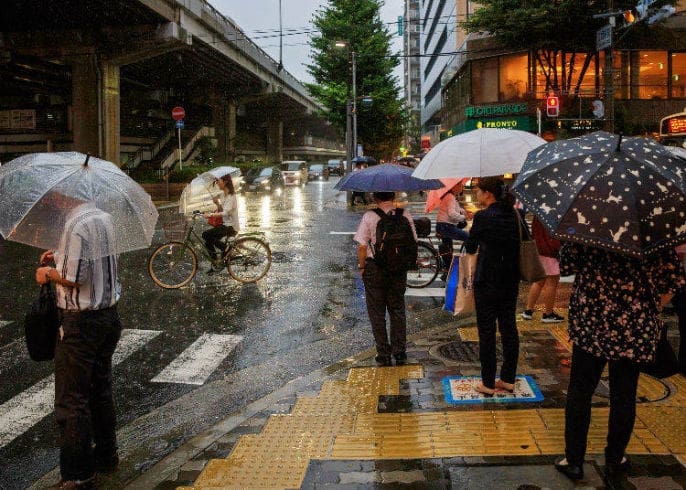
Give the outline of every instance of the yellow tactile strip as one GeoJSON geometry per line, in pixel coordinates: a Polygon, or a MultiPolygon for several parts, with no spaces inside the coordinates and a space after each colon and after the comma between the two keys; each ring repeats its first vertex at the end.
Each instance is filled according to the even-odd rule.
{"type": "MultiPolygon", "coordinates": [[[[402,459],[471,456],[534,455],[562,454],[564,450],[564,409],[532,409],[434,412],[428,413],[377,413],[378,396],[399,394],[399,380],[424,377],[422,366],[412,366],[351,369],[347,381],[326,381],[317,396],[299,398],[290,414],[272,415],[261,433],[242,437],[227,459],[210,461],[195,483],[194,488],[298,488],[303,480],[310,459],[402,459]]],[[[673,394],[662,402],[638,405],[635,428],[627,452],[635,454],[672,454],[686,456],[686,378],[678,375],[667,380],[673,394]]],[[[588,453],[602,453],[605,444],[608,407],[593,408],[588,440],[588,453]]],[[[641,388],[648,399],[655,399],[664,387],[646,376],[641,388]]]]}

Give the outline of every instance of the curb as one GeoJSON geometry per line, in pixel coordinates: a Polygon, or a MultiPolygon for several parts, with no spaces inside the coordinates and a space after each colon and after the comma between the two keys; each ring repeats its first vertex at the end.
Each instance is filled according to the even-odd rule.
{"type": "MultiPolygon", "coordinates": [[[[369,348],[354,356],[343,359],[326,367],[314,371],[306,375],[291,381],[279,389],[249,404],[241,413],[227,417],[204,432],[195,436],[157,463],[144,473],[126,485],[125,489],[148,489],[153,488],[160,484],[190,460],[202,452],[219,439],[249,418],[280,400],[290,395],[297,394],[299,390],[314,382],[323,380],[342,370],[349,369],[359,363],[375,356],[376,348],[369,348]]],[[[473,323],[476,315],[472,314],[463,318],[451,317],[448,321],[450,325],[445,324],[432,327],[408,336],[408,341],[414,341],[427,335],[437,333],[445,330],[458,328],[465,323],[473,323]]],[[[435,308],[424,313],[436,314],[436,311],[443,312],[442,308],[435,308]]]]}

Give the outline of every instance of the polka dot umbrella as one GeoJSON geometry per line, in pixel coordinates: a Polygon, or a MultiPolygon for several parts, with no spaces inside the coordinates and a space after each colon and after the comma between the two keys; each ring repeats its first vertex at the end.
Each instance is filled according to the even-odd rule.
{"type": "Polygon", "coordinates": [[[514,192],[527,208],[537,216],[555,238],[579,243],[641,258],[659,250],[686,242],[686,168],[684,162],[653,140],[637,137],[626,138],[601,131],[575,138],[552,142],[530,152],[513,187],[514,192]]]}

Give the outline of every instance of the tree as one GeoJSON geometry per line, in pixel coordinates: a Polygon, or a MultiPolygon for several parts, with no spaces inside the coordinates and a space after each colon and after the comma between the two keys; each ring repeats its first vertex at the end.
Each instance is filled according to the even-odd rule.
{"type": "MultiPolygon", "coordinates": [[[[607,19],[593,19],[594,14],[603,13],[608,10],[608,0],[589,0],[582,2],[575,0],[479,0],[481,7],[462,24],[468,32],[489,32],[507,47],[518,49],[530,49],[536,59],[537,67],[544,73],[546,80],[546,92],[551,90],[563,95],[578,96],[582,81],[594,57],[598,55],[596,48],[596,31],[608,22],[607,19]]],[[[627,10],[636,6],[637,0],[613,0],[613,11],[627,10]]],[[[648,34],[645,24],[631,27],[632,31],[626,41],[648,34]]],[[[657,6],[668,2],[667,0],[660,0],[653,5],[657,6]]],[[[628,32],[619,29],[619,36],[628,32]]]]}
{"type": "Polygon", "coordinates": [[[316,83],[307,84],[308,91],[324,106],[323,116],[343,135],[346,127],[346,102],[352,95],[351,52],[356,52],[356,81],[358,134],[358,143],[364,145],[366,152],[378,158],[389,158],[398,146],[403,134],[404,120],[401,111],[403,106],[397,77],[393,76],[392,71],[399,63],[398,56],[390,51],[391,36],[379,16],[380,1],[376,0],[329,0],[328,5],[315,13],[313,23],[318,32],[310,41],[313,63],[307,66],[316,83]],[[371,106],[361,105],[359,99],[363,96],[372,98],[371,106]],[[334,47],[337,41],[348,43],[344,49],[334,47]]]}

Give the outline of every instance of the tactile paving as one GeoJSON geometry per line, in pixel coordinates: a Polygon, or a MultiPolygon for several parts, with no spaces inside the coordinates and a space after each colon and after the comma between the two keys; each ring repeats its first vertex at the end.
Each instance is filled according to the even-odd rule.
{"type": "MultiPolygon", "coordinates": [[[[194,485],[196,489],[233,488],[298,488],[303,481],[310,459],[357,459],[361,460],[435,458],[469,456],[551,455],[564,453],[564,408],[539,408],[508,410],[503,407],[468,410],[438,410],[433,412],[399,413],[378,413],[379,396],[400,395],[400,380],[419,379],[424,376],[423,367],[416,365],[386,368],[364,367],[351,369],[346,381],[325,381],[318,395],[299,397],[290,414],[275,414],[270,416],[261,433],[242,436],[227,459],[209,462],[194,485]]],[[[641,374],[638,395],[645,402],[638,405],[636,423],[627,450],[631,454],[672,454],[686,457],[686,377],[676,375],[663,382],[641,374]]],[[[606,443],[609,407],[593,407],[588,437],[588,454],[602,454],[606,443]]],[[[566,348],[571,349],[565,325],[546,325],[534,320],[520,327],[521,331],[547,330],[566,348]]],[[[462,340],[478,339],[476,328],[459,329],[462,340]]],[[[440,385],[422,382],[440,394],[440,385]]]]}

